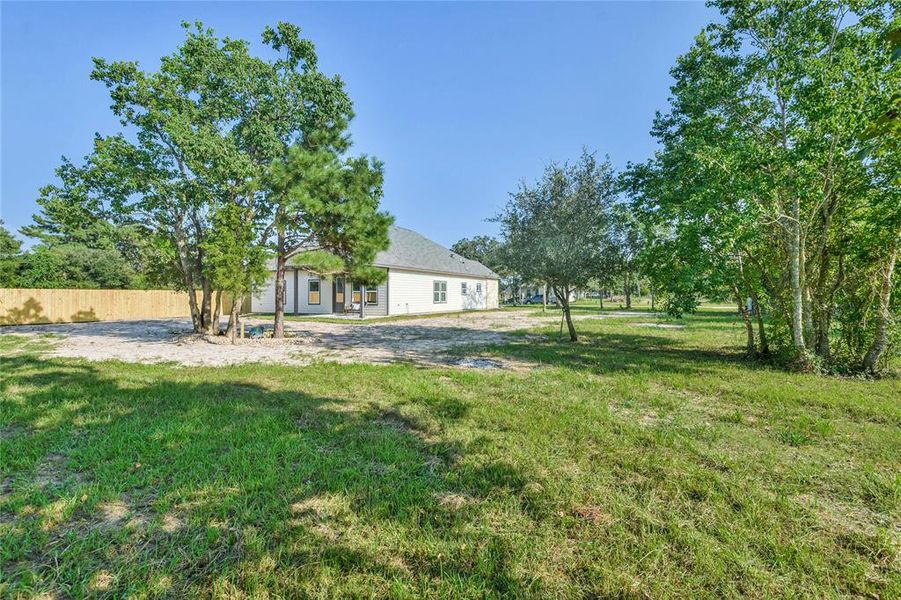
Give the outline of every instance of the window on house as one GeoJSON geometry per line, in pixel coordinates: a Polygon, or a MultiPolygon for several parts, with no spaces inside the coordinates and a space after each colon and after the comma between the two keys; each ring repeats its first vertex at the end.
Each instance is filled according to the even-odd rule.
{"type": "Polygon", "coordinates": [[[461,292],[464,297],[468,294],[468,286],[467,282],[462,282],[461,285],[461,292]]]}
{"type": "Polygon", "coordinates": [[[371,289],[367,288],[365,293],[366,305],[378,305],[378,292],[377,288],[371,289]]]}
{"type": "Polygon", "coordinates": [[[308,305],[320,305],[320,280],[316,279],[317,280],[311,279],[308,282],[308,305]]]}
{"type": "Polygon", "coordinates": [[[476,286],[476,293],[477,295],[481,295],[482,291],[482,285],[481,283],[477,283],[476,286]]]}
{"type": "Polygon", "coordinates": [[[443,281],[435,280],[433,283],[433,303],[447,303],[447,281],[443,281]]]}
{"type": "Polygon", "coordinates": [[[353,282],[352,287],[352,304],[359,304],[361,301],[361,291],[362,287],[360,283],[353,282]]]}

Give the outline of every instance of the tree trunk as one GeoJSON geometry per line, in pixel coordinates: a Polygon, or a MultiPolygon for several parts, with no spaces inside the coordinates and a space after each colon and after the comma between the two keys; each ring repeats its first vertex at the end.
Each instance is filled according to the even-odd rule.
{"type": "MultiPolygon", "coordinates": [[[[186,283],[189,300],[189,306],[191,313],[193,331],[196,333],[202,333],[204,330],[201,313],[197,301],[196,290],[193,285],[193,281],[186,282],[186,283]]],[[[186,280],[192,279],[188,276],[186,280]]]]}
{"type": "Polygon", "coordinates": [[[826,360],[830,358],[831,353],[830,344],[829,333],[831,322],[829,311],[827,307],[821,305],[817,314],[817,325],[815,335],[815,351],[818,356],[826,360]]]}
{"type": "Polygon", "coordinates": [[[828,247],[824,246],[820,256],[819,275],[813,300],[812,305],[816,307],[815,314],[816,327],[814,333],[815,353],[824,359],[828,360],[830,356],[830,345],[829,332],[831,325],[831,305],[834,297],[826,292],[826,283],[829,267],[830,252],[828,247]]]}
{"type": "Polygon", "coordinates": [[[554,287],[554,292],[561,305],[566,323],[571,342],[578,342],[578,337],[571,316],[569,300],[569,288],[565,286],[561,289],[554,287]]]}
{"type": "Polygon", "coordinates": [[[652,312],[656,310],[656,304],[655,291],[653,287],[651,287],[650,292],[651,308],[652,312]]]}
{"type": "Polygon", "coordinates": [[[891,318],[890,307],[893,275],[899,252],[899,240],[901,240],[901,230],[896,235],[887,261],[883,268],[881,286],[879,298],[879,307],[876,319],[876,332],[872,343],[863,360],[863,369],[870,373],[877,373],[880,360],[888,344],[888,335],[891,318]]]}
{"type": "Polygon", "coordinates": [[[279,231],[278,236],[278,249],[276,263],[275,296],[275,309],[273,331],[273,338],[280,339],[284,337],[284,315],[285,309],[286,287],[285,274],[286,270],[287,258],[285,254],[285,241],[283,232],[279,231]]]}
{"type": "Polygon", "coordinates": [[[207,334],[212,334],[213,325],[212,320],[212,298],[213,294],[209,280],[205,276],[202,280],[201,318],[203,329],[207,334]]]}
{"type": "Polygon", "coordinates": [[[809,345],[814,341],[815,335],[810,286],[808,285],[809,277],[808,278],[806,243],[803,237],[800,240],[800,254],[799,258],[800,270],[800,278],[803,292],[802,297],[802,306],[804,321],[804,333],[805,345],[809,345]]]}
{"type": "Polygon", "coordinates": [[[219,335],[221,331],[220,323],[222,303],[222,290],[217,290],[215,297],[215,301],[212,319],[212,335],[219,335]]]}
{"type": "Polygon", "coordinates": [[[188,256],[184,231],[181,222],[176,219],[175,230],[175,243],[177,251],[180,268],[188,295],[189,307],[191,315],[193,331],[200,334],[203,330],[201,319],[196,297],[196,290],[193,277],[193,273],[188,256]]]}
{"type": "Polygon", "coordinates": [[[542,313],[546,312],[547,304],[547,298],[548,288],[547,284],[545,284],[543,289],[542,308],[542,313]]]}
{"type": "Polygon", "coordinates": [[[746,344],[748,353],[755,356],[757,352],[755,340],[753,324],[739,288],[733,285],[733,291],[738,310],[741,316],[746,329],[747,339],[747,343],[746,344]]]}
{"type": "Polygon", "coordinates": [[[626,269],[624,278],[625,282],[624,286],[625,302],[625,308],[630,310],[631,306],[631,272],[626,269]]]}
{"type": "Polygon", "coordinates": [[[792,302],[791,323],[794,349],[800,354],[805,352],[803,301],[803,286],[801,270],[800,223],[800,199],[795,197],[792,202],[792,213],[788,229],[790,273],[790,282],[792,302]]]}
{"type": "Polygon", "coordinates": [[[835,279],[829,289],[828,295],[821,302],[821,313],[817,343],[817,350],[818,354],[828,359],[831,353],[829,336],[831,327],[831,322],[834,312],[834,302],[835,296],[844,283],[845,270],[844,263],[844,254],[838,254],[838,267],[835,279]]]}
{"type": "Polygon", "coordinates": [[[758,327],[758,333],[760,349],[760,354],[765,355],[769,355],[768,339],[765,330],[765,326],[758,295],[752,287],[750,290],[750,295],[752,299],[754,311],[758,327]]]}
{"type": "Polygon", "coordinates": [[[235,335],[239,325],[237,317],[238,317],[238,313],[234,311],[229,311],[229,320],[227,324],[225,335],[231,339],[234,339],[235,335]]]}
{"type": "Polygon", "coordinates": [[[232,344],[236,344],[236,336],[238,327],[239,309],[240,301],[243,299],[235,298],[232,305],[230,313],[228,329],[230,340],[232,344]]]}
{"type": "Polygon", "coordinates": [[[599,297],[599,305],[600,309],[603,309],[604,308],[603,301],[603,291],[601,290],[600,289],[598,293],[599,297]]]}

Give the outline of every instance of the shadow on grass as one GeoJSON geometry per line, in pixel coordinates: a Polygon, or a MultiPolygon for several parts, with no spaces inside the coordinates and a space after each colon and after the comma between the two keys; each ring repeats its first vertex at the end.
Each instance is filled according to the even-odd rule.
{"type": "MultiPolygon", "coordinates": [[[[444,573],[463,580],[471,578],[491,593],[521,595],[526,585],[504,560],[486,561],[472,553],[447,552],[462,545],[459,522],[477,512],[479,500],[501,489],[516,495],[528,482],[527,476],[509,463],[464,464],[465,448],[441,439],[441,423],[466,415],[465,405],[439,397],[418,405],[434,418],[423,420],[400,411],[405,404],[350,403],[348,399],[272,389],[243,380],[205,381],[187,371],[41,360],[26,355],[4,358],[0,381],[0,406],[4,417],[0,473],[0,536],[6,594],[127,595],[156,580],[171,595],[207,593],[225,580],[242,589],[241,573],[256,573],[258,565],[277,556],[279,567],[292,573],[269,588],[323,577],[365,576],[386,582],[404,580],[415,588],[444,573]],[[384,552],[375,537],[384,530],[414,540],[393,554],[384,552]],[[57,505],[64,515],[55,519],[47,511],[57,505]]],[[[505,541],[486,531],[480,543],[501,549],[505,541]]]]}
{"type": "Polygon", "coordinates": [[[732,352],[725,350],[707,350],[685,346],[676,339],[642,332],[634,334],[612,333],[580,333],[581,341],[577,343],[554,339],[546,341],[520,341],[490,347],[487,353],[496,356],[540,363],[599,374],[628,371],[693,374],[713,372],[723,365],[738,365],[750,369],[764,369],[764,365],[752,359],[738,347],[732,352]]]}

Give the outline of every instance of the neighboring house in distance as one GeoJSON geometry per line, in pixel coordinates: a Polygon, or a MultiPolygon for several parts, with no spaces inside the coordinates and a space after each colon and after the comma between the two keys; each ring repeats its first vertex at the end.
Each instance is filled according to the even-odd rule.
{"type": "MultiPolygon", "coordinates": [[[[480,263],[463,257],[409,229],[393,226],[389,230],[390,245],[388,249],[378,254],[373,264],[387,271],[387,280],[376,287],[366,287],[342,275],[321,275],[289,265],[286,272],[285,309],[286,314],[338,314],[360,312],[360,300],[366,300],[362,310],[365,316],[411,314],[498,308],[498,275],[480,263]]],[[[271,275],[266,284],[251,301],[252,312],[273,313],[275,308],[275,268],[273,262],[271,275]]]]}

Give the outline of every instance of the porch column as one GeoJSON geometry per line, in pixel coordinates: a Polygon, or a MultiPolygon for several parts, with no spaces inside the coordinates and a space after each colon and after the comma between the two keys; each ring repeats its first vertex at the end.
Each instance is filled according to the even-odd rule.
{"type": "Polygon", "coordinates": [[[298,269],[295,268],[294,271],[294,313],[296,316],[299,312],[299,274],[298,269]]]}

